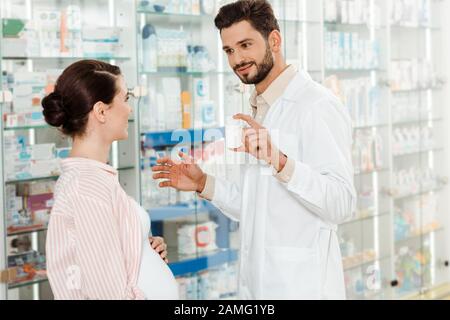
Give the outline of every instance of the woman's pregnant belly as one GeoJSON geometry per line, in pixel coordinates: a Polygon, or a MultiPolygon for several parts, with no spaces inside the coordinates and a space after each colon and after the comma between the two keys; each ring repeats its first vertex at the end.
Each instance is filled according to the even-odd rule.
{"type": "Polygon", "coordinates": [[[179,299],[178,285],[170,269],[155,250],[150,245],[148,240],[144,242],[142,250],[142,258],[138,282],[138,286],[143,292],[148,300],[175,300],[179,299]]]}

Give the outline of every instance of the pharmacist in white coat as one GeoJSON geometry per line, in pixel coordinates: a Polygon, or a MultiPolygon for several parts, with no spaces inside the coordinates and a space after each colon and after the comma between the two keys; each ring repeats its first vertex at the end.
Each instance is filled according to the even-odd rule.
{"type": "Polygon", "coordinates": [[[347,110],[331,92],[312,80],[305,71],[297,72],[293,66],[287,66],[281,53],[281,35],[270,5],[265,1],[250,1],[244,0],[222,7],[215,21],[221,33],[223,48],[234,71],[244,83],[255,84],[255,90],[250,102],[254,116],[239,114],[234,117],[244,121],[249,125],[244,131],[242,146],[234,151],[246,153],[257,159],[256,163],[237,166],[236,170],[240,170],[240,181],[234,182],[207,175],[186,155],[181,154],[185,161],[180,164],[168,158],[161,159],[158,166],[153,168],[155,179],[164,179],[160,186],[198,192],[231,218],[240,222],[241,240],[239,284],[239,293],[241,299],[345,299],[345,289],[342,264],[337,234],[337,225],[351,217],[354,210],[356,201],[351,160],[352,128],[347,110]]]}

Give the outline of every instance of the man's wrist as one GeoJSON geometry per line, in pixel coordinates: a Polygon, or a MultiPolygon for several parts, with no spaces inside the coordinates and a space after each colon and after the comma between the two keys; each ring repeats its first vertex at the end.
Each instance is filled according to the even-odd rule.
{"type": "Polygon", "coordinates": [[[272,155],[271,160],[268,161],[269,165],[270,165],[275,169],[277,173],[281,172],[284,168],[286,164],[288,159],[286,155],[279,150],[278,149],[274,149],[276,150],[272,155]]]}
{"type": "Polygon", "coordinates": [[[206,183],[207,178],[207,174],[203,173],[203,175],[201,179],[199,181],[197,185],[197,189],[196,192],[198,193],[202,193],[204,191],[206,183]]]}
{"type": "Polygon", "coordinates": [[[278,165],[279,166],[275,168],[279,174],[284,168],[286,164],[288,159],[286,155],[281,152],[279,152],[278,165]]]}

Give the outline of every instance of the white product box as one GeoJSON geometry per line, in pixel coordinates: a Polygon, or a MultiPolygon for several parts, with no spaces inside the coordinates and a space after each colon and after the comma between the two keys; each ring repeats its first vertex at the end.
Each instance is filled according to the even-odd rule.
{"type": "Polygon", "coordinates": [[[90,42],[86,41],[83,41],[83,48],[84,56],[87,57],[94,57],[92,58],[101,57],[112,57],[117,56],[120,49],[120,45],[116,43],[110,42],[98,42],[94,41],[90,42]]]}
{"type": "Polygon", "coordinates": [[[38,86],[41,85],[45,85],[47,77],[46,73],[44,72],[28,72],[19,71],[14,73],[14,84],[17,85],[25,85],[29,84],[38,86]]]}
{"type": "Polygon", "coordinates": [[[212,251],[217,249],[216,238],[216,232],[217,224],[211,221],[203,223],[197,225],[189,224],[183,226],[179,228],[177,232],[178,238],[178,246],[179,254],[184,255],[191,255],[197,252],[205,252],[212,251]]]}
{"type": "Polygon", "coordinates": [[[210,80],[207,76],[203,78],[198,78],[194,80],[194,105],[198,105],[201,101],[210,100],[210,80]]]}
{"type": "Polygon", "coordinates": [[[82,29],[83,42],[84,41],[97,41],[116,42],[120,42],[120,38],[122,33],[123,33],[123,29],[119,28],[102,27],[98,28],[87,28],[87,27],[82,29]]]}
{"type": "Polygon", "coordinates": [[[35,160],[31,161],[30,166],[30,174],[34,177],[48,176],[52,175],[56,175],[60,173],[60,168],[58,159],[54,159],[50,160],[35,160]]]}
{"type": "Polygon", "coordinates": [[[341,56],[341,52],[339,48],[339,33],[337,32],[333,32],[331,33],[332,39],[332,49],[331,51],[332,55],[332,59],[331,68],[336,68],[334,69],[340,68],[339,59],[340,54],[341,56]]]}
{"type": "Polygon", "coordinates": [[[48,210],[37,210],[35,211],[34,212],[34,219],[35,223],[39,223],[45,225],[43,226],[47,226],[50,218],[50,211],[48,210]]]}
{"type": "Polygon", "coordinates": [[[214,101],[202,101],[199,105],[195,106],[201,110],[201,117],[202,127],[204,128],[208,128],[212,127],[216,125],[216,121],[215,106],[214,101]]]}
{"type": "Polygon", "coordinates": [[[170,78],[164,78],[162,81],[162,87],[164,96],[165,108],[164,112],[165,112],[166,125],[168,130],[178,129],[182,128],[181,98],[181,86],[180,79],[172,77],[170,78]]]}
{"type": "Polygon", "coordinates": [[[31,159],[34,160],[50,160],[55,158],[56,150],[55,144],[53,143],[49,143],[51,144],[41,144],[31,145],[30,147],[31,159]]]}
{"type": "Polygon", "coordinates": [[[344,38],[344,46],[343,50],[344,54],[344,67],[345,69],[349,69],[352,67],[351,62],[352,57],[351,52],[352,34],[350,33],[345,33],[343,34],[344,38]]]}
{"type": "Polygon", "coordinates": [[[6,212],[8,212],[19,211],[23,209],[23,198],[21,197],[15,197],[15,196],[13,197],[8,199],[8,201],[6,201],[6,209],[5,207],[6,212]]]}
{"type": "Polygon", "coordinates": [[[56,158],[64,159],[65,158],[69,157],[70,153],[72,149],[71,147],[67,147],[65,148],[56,148],[56,158]]]}
{"type": "Polygon", "coordinates": [[[60,25],[61,12],[58,10],[39,10],[39,9],[34,11],[34,20],[36,24],[36,27],[40,30],[44,30],[59,31],[60,25]]]}
{"type": "Polygon", "coordinates": [[[341,2],[341,23],[345,24],[350,22],[349,21],[348,15],[349,13],[349,1],[343,0],[341,2]]]}
{"type": "Polygon", "coordinates": [[[324,7],[324,17],[325,21],[329,22],[333,22],[337,21],[337,1],[335,0],[325,0],[324,7]]]}
{"type": "Polygon", "coordinates": [[[27,55],[28,42],[26,39],[16,38],[3,38],[2,41],[2,55],[5,56],[22,57],[26,57],[27,55]]]}
{"type": "Polygon", "coordinates": [[[50,181],[40,181],[23,184],[20,185],[18,190],[18,194],[21,196],[28,196],[53,193],[54,191],[55,186],[56,182],[54,181],[48,180],[50,181]]]}
{"type": "Polygon", "coordinates": [[[12,180],[31,177],[30,172],[30,164],[27,160],[27,162],[19,162],[12,164],[5,163],[5,167],[6,177],[7,180],[12,180]]]}

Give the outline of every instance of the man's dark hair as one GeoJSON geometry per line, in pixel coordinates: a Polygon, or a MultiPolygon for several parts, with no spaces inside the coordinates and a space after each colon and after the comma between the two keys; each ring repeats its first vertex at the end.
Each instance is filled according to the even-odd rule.
{"type": "Polygon", "coordinates": [[[248,21],[252,26],[255,29],[262,34],[265,39],[267,40],[271,32],[275,30],[280,31],[280,27],[269,2],[265,0],[240,0],[222,7],[215,19],[215,25],[220,32],[225,28],[229,27],[236,23],[243,21],[248,21]]]}

